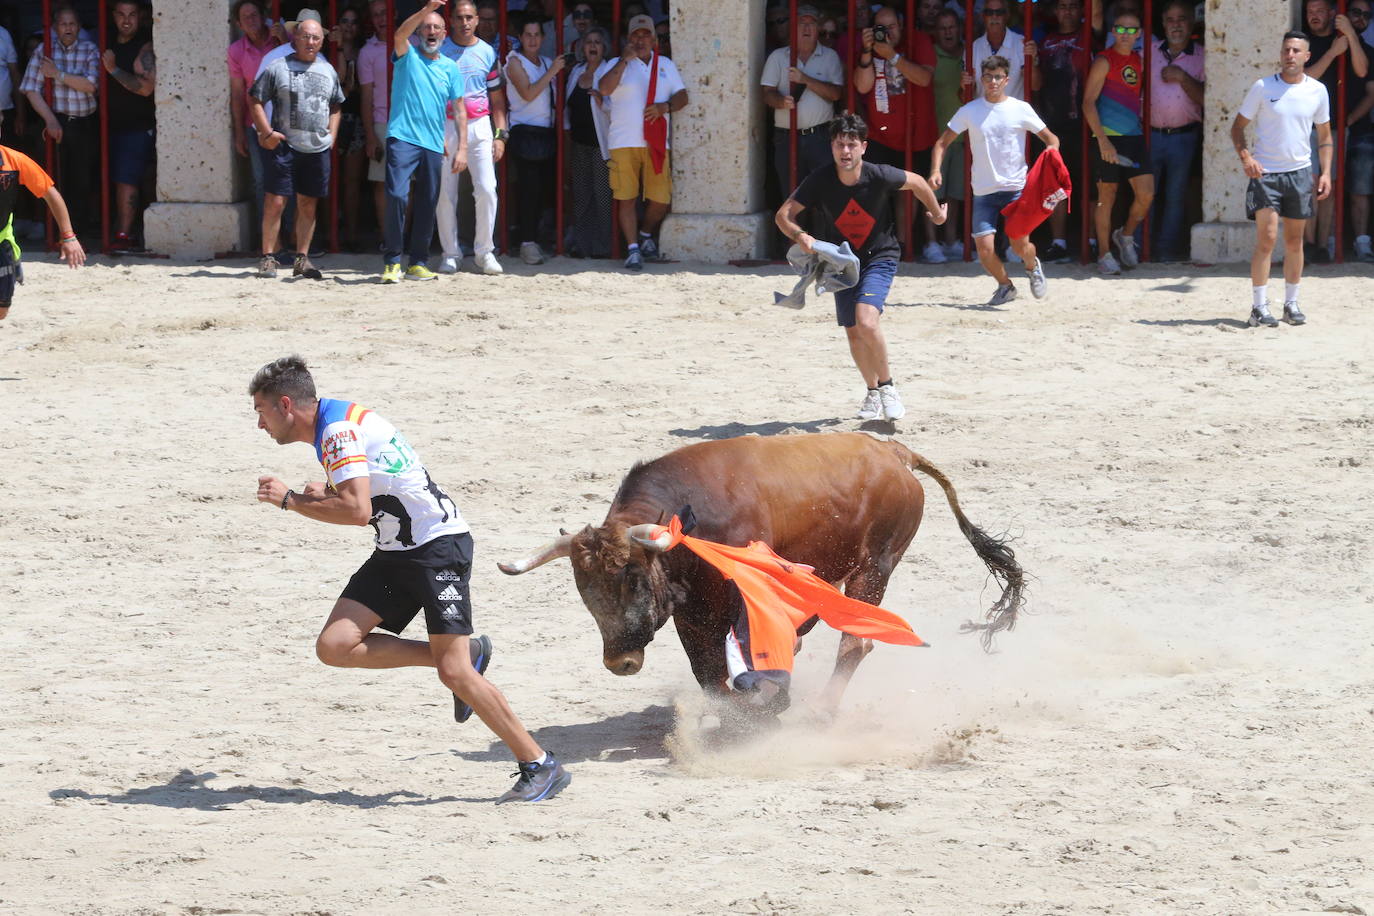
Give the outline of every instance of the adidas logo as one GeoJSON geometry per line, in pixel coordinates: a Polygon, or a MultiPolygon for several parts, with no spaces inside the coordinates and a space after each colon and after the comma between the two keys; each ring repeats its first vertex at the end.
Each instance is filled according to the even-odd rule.
{"type": "Polygon", "coordinates": [[[439,594],[438,599],[442,601],[458,601],[462,599],[462,594],[457,590],[455,586],[450,584],[439,594]]]}
{"type": "Polygon", "coordinates": [[[444,607],[440,615],[446,620],[453,620],[458,619],[461,615],[461,613],[455,605],[450,604],[444,607]]]}
{"type": "Polygon", "coordinates": [[[445,582],[461,581],[461,576],[457,572],[450,570],[444,570],[435,574],[434,581],[445,582]]]}

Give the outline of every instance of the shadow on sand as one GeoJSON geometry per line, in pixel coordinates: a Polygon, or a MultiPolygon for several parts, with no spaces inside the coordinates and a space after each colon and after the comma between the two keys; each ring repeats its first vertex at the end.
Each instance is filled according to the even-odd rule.
{"type": "Polygon", "coordinates": [[[211,771],[196,773],[184,769],[165,783],[128,789],[118,794],[91,793],[80,789],[55,789],[48,794],[53,800],[74,799],[92,800],[112,804],[147,805],[184,809],[190,808],[207,811],[224,810],[235,804],[250,800],[287,804],[321,802],[363,809],[408,805],[429,805],[453,802],[486,801],[491,799],[462,798],[454,796],[428,796],[404,790],[375,795],[363,795],[346,790],[323,793],[295,787],[245,785],[220,788],[207,786],[206,782],[219,775],[211,771]]]}
{"type": "MultiPolygon", "coordinates": [[[[674,724],[675,714],[673,707],[652,704],[639,711],[629,712],[601,720],[570,725],[548,726],[531,731],[537,743],[567,764],[590,760],[616,762],[630,760],[664,758],[668,756],[664,741],[674,724]]],[[[511,754],[500,741],[492,741],[486,750],[452,750],[452,754],[468,761],[511,761],[511,754]]]]}

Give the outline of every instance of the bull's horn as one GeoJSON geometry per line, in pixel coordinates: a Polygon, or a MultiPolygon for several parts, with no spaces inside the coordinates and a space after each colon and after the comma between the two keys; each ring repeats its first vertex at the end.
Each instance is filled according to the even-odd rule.
{"type": "Polygon", "coordinates": [[[564,533],[559,538],[522,560],[514,563],[498,563],[498,568],[504,573],[511,575],[518,575],[556,559],[568,557],[574,535],[564,533]]]}
{"type": "Polygon", "coordinates": [[[629,527],[626,531],[627,537],[640,546],[656,552],[662,552],[667,550],[671,543],[671,533],[662,526],[654,524],[640,524],[629,527]],[[659,530],[658,535],[654,536],[655,530],[659,530]]]}

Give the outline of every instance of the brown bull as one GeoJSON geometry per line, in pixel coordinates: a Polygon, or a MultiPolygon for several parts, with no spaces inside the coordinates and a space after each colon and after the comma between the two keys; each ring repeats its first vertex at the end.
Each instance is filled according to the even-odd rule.
{"type": "MultiPolygon", "coordinates": [[[[859,433],[827,433],[801,436],[747,437],[694,444],[633,468],[623,481],[603,524],[567,534],[520,562],[498,565],[506,574],[517,575],[557,558],[570,557],[576,584],[602,635],[604,666],[617,675],[637,674],[656,631],[672,616],[697,681],[708,694],[728,691],[724,643],[740,607],[736,587],[686,548],[659,553],[636,526],[662,523],[689,504],[697,520],[696,537],[738,547],[759,539],[789,560],[814,567],[816,574],[856,599],[880,604],[891,574],[919,527],[925,493],[913,470],[929,475],[942,487],[962,532],[1004,590],[981,624],[965,623],[964,631],[980,630],[986,649],[995,633],[1013,627],[1023,602],[1023,573],[1008,545],[973,526],[961,511],[953,486],[939,469],[898,442],[859,433]]],[[[822,706],[834,711],[849,678],[873,644],[845,634],[822,706]]]]}

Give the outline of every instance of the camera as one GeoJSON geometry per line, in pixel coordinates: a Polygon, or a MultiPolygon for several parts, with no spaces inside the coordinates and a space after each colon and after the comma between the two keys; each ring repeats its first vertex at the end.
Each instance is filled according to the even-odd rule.
{"type": "Polygon", "coordinates": [[[888,28],[883,25],[877,25],[873,27],[873,39],[875,43],[887,43],[889,38],[888,28]]]}

